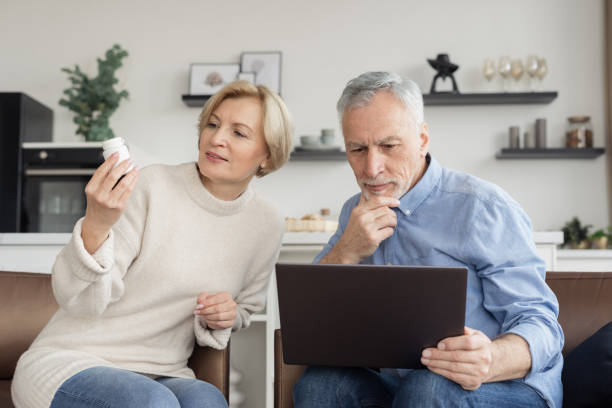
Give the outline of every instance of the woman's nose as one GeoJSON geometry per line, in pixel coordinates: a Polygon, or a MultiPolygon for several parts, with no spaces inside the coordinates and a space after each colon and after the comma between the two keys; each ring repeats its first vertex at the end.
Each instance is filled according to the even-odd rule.
{"type": "Polygon", "coordinates": [[[227,143],[226,131],[222,128],[219,128],[215,129],[211,136],[210,141],[211,144],[217,146],[225,146],[227,143]]]}

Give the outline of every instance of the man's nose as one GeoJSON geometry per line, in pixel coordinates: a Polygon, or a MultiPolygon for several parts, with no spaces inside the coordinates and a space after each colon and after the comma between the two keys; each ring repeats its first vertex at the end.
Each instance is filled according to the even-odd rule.
{"type": "Polygon", "coordinates": [[[384,164],[383,157],[377,153],[374,149],[369,149],[366,160],[366,169],[365,169],[367,177],[372,178],[376,177],[379,174],[384,171],[384,164]]]}

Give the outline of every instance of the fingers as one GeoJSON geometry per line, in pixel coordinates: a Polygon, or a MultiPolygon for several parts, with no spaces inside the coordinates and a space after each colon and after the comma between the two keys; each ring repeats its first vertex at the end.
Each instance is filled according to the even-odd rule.
{"type": "Polygon", "coordinates": [[[230,293],[226,292],[221,292],[212,295],[208,295],[204,302],[202,304],[207,307],[232,301],[233,301],[232,296],[230,293]]]}
{"type": "Polygon", "coordinates": [[[387,227],[395,227],[397,224],[397,217],[396,213],[387,207],[382,207],[372,212],[372,216],[375,217],[374,221],[377,226],[381,229],[387,227]]]}
{"type": "Polygon", "coordinates": [[[134,167],[131,171],[127,173],[125,177],[120,181],[114,189],[119,196],[118,200],[121,205],[123,205],[126,203],[129,196],[133,190],[137,182],[138,178],[138,167],[134,167]]]}
{"type": "Polygon", "coordinates": [[[103,162],[94,173],[88,184],[93,191],[97,190],[100,185],[109,173],[113,168],[119,157],[118,153],[113,153],[110,157],[103,162]]]}
{"type": "Polygon", "coordinates": [[[401,202],[397,199],[392,197],[379,196],[375,196],[365,202],[363,193],[360,200],[360,204],[364,209],[368,210],[372,210],[381,207],[399,207],[401,202]]]}
{"type": "Polygon", "coordinates": [[[101,186],[102,191],[106,193],[110,193],[117,183],[120,177],[125,173],[132,163],[132,159],[128,159],[123,161],[109,172],[105,179],[102,181],[101,186]]]}
{"type": "Polygon", "coordinates": [[[482,383],[477,377],[470,375],[462,373],[457,373],[440,368],[428,368],[433,372],[442,376],[460,385],[463,389],[468,390],[475,390],[479,388],[482,383]]]}
{"type": "Polygon", "coordinates": [[[454,363],[459,363],[476,364],[481,362],[483,358],[480,353],[473,351],[457,350],[449,351],[445,351],[434,348],[429,348],[422,351],[422,361],[424,360],[428,362],[422,364],[426,365],[435,361],[442,361],[454,363]]]}
{"type": "Polygon", "coordinates": [[[449,372],[471,375],[480,371],[480,367],[475,364],[464,362],[441,360],[430,360],[422,357],[421,360],[422,364],[426,366],[430,369],[436,368],[445,370],[449,372]]]}
{"type": "Polygon", "coordinates": [[[461,336],[447,338],[441,341],[438,345],[438,350],[475,350],[483,347],[491,342],[489,338],[481,332],[469,328],[464,329],[464,333],[472,333],[461,336]]]}

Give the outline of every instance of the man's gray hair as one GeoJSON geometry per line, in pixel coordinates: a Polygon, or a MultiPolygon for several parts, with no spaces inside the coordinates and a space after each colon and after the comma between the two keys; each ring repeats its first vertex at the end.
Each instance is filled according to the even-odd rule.
{"type": "Polygon", "coordinates": [[[378,91],[385,90],[393,93],[406,107],[412,114],[416,125],[420,127],[423,124],[424,118],[423,100],[421,91],[416,83],[408,79],[404,79],[395,72],[366,72],[351,80],[347,84],[337,104],[337,110],[341,123],[344,113],[348,110],[357,107],[367,106],[378,91]]]}

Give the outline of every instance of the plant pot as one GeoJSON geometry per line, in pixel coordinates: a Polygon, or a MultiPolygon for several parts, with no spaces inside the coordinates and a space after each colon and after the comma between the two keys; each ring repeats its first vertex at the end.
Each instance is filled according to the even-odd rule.
{"type": "Polygon", "coordinates": [[[608,237],[604,236],[602,237],[598,237],[591,240],[591,245],[593,249],[606,249],[608,246],[608,237]]]}
{"type": "Polygon", "coordinates": [[[586,240],[581,241],[578,243],[574,242],[570,243],[570,248],[573,249],[589,249],[590,247],[590,241],[585,239],[586,240]]]}

